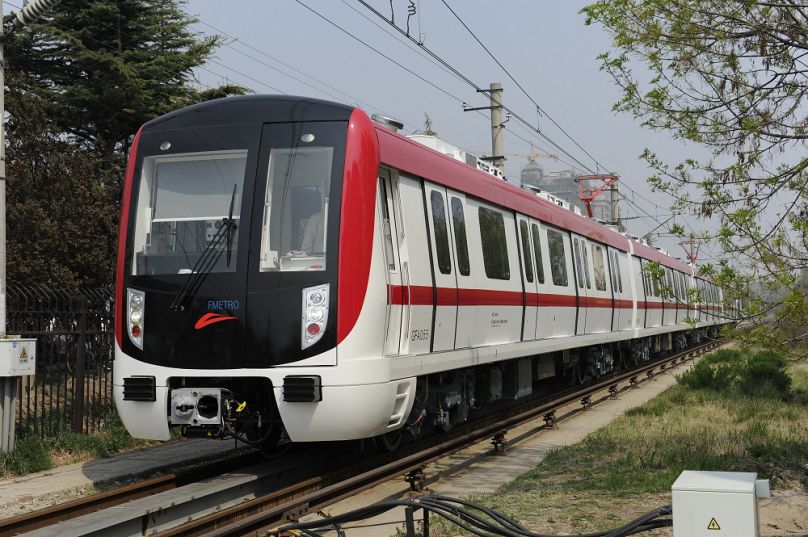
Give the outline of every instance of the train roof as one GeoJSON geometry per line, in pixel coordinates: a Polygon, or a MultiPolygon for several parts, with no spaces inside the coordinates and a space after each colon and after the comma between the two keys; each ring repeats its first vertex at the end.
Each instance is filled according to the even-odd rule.
{"type": "MultiPolygon", "coordinates": [[[[380,125],[374,123],[379,143],[382,162],[412,174],[502,206],[609,245],[622,251],[628,251],[630,242],[636,255],[689,274],[694,274],[693,267],[633,239],[504,181],[476,169],[380,125]]],[[[283,95],[248,95],[215,99],[176,110],[150,121],[144,125],[144,130],[181,128],[210,125],[262,124],[268,122],[306,121],[349,121],[355,107],[313,98],[283,95]]]]}
{"type": "Polygon", "coordinates": [[[295,96],[249,95],[214,99],[186,107],[169,113],[150,121],[144,125],[144,129],[158,128],[165,129],[191,127],[209,125],[230,125],[249,124],[258,125],[270,122],[313,121],[348,121],[355,107],[313,98],[295,96]]]}
{"type": "Polygon", "coordinates": [[[600,224],[541,198],[532,193],[476,169],[380,125],[375,125],[380,147],[381,161],[396,168],[456,190],[496,204],[609,245],[622,251],[628,251],[630,242],[636,255],[688,274],[694,274],[693,268],[689,265],[600,224]]]}

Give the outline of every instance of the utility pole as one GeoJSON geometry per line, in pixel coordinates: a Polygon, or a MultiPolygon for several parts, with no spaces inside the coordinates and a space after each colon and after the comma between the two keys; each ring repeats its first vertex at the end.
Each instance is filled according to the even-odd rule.
{"type": "MultiPolygon", "coordinates": [[[[7,257],[6,238],[6,177],[5,154],[5,104],[4,100],[5,86],[5,66],[4,39],[15,31],[36,20],[57,4],[61,0],[33,0],[26,2],[18,13],[12,13],[7,28],[3,19],[2,2],[0,0],[0,340],[8,340],[7,331],[6,298],[7,294],[6,261],[7,257]]],[[[0,452],[13,450],[15,443],[16,403],[18,395],[18,376],[0,376],[0,452]]],[[[16,355],[19,359],[19,349],[16,355]]]]}
{"type": "Polygon", "coordinates": [[[611,219],[611,224],[620,228],[621,225],[619,207],[619,194],[618,185],[619,177],[615,176],[615,180],[612,182],[610,190],[611,214],[610,221],[611,219]]]}
{"type": "Polygon", "coordinates": [[[491,111],[490,115],[492,136],[492,165],[499,168],[503,168],[505,160],[504,151],[504,124],[502,120],[502,93],[503,89],[501,83],[490,83],[490,105],[491,111]]]}
{"type": "Polygon", "coordinates": [[[490,105],[481,107],[470,107],[463,102],[463,111],[468,112],[482,110],[490,110],[491,129],[492,141],[492,151],[491,156],[482,158],[482,160],[490,161],[493,166],[502,169],[504,166],[505,159],[504,144],[504,125],[510,117],[510,113],[505,121],[502,120],[502,93],[503,89],[501,83],[495,82],[490,84],[489,90],[478,90],[478,92],[488,93],[490,98],[490,105]]]}

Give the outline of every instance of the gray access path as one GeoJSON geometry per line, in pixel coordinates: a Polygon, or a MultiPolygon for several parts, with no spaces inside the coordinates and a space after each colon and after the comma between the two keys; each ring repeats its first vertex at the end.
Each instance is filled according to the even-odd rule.
{"type": "Polygon", "coordinates": [[[100,488],[126,482],[217,459],[225,458],[246,449],[242,443],[237,449],[233,440],[221,441],[205,439],[180,439],[121,453],[105,458],[61,466],[46,471],[0,481],[0,518],[5,518],[45,507],[91,493],[100,488]]]}

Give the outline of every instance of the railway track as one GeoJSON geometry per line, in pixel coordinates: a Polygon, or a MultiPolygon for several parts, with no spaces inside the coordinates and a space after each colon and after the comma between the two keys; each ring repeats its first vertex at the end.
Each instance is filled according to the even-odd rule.
{"type": "Polygon", "coordinates": [[[162,537],[255,535],[311,512],[315,512],[364,490],[404,475],[416,490],[424,483],[423,466],[478,442],[493,438],[523,423],[539,419],[551,427],[559,418],[555,414],[558,409],[572,402],[581,401],[583,409],[592,405],[594,395],[605,390],[611,395],[617,394],[620,385],[631,386],[680,361],[691,359],[716,347],[721,342],[712,342],[623,373],[612,374],[586,386],[566,390],[539,401],[534,401],[492,414],[443,435],[406,446],[394,454],[343,458],[335,471],[330,454],[334,449],[306,450],[298,454],[299,461],[256,464],[261,455],[253,453],[181,473],[163,476],[39,511],[0,521],[0,537],[4,537],[34,531],[34,535],[158,535],[162,537]],[[105,515],[114,506],[130,505],[124,517],[121,510],[111,515],[105,515]],[[94,513],[92,523],[77,518],[94,513]],[[211,491],[210,481],[221,483],[211,491]],[[229,471],[232,478],[232,484],[225,478],[229,471]],[[246,474],[250,476],[248,484],[242,477],[246,474]]]}
{"type": "Polygon", "coordinates": [[[266,535],[267,530],[310,513],[315,513],[332,504],[402,475],[407,475],[411,484],[419,480],[419,472],[425,465],[479,442],[484,441],[517,426],[539,418],[543,418],[547,426],[556,422],[555,410],[579,399],[584,407],[592,405],[592,395],[607,389],[610,394],[616,394],[620,384],[636,385],[643,379],[651,379],[657,370],[662,370],[681,361],[692,359],[721,345],[721,341],[714,341],[681,353],[661,359],[628,372],[616,374],[581,389],[572,390],[552,400],[529,409],[520,409],[510,416],[472,431],[463,433],[441,443],[402,457],[378,467],[333,483],[311,493],[267,509],[261,509],[261,499],[228,509],[158,534],[159,537],[192,537],[204,535],[208,537],[230,537],[250,535],[266,535]]]}
{"type": "Polygon", "coordinates": [[[196,482],[242,467],[258,463],[261,459],[260,453],[255,452],[244,454],[181,471],[143,480],[132,484],[60,504],[47,508],[0,520],[0,537],[9,537],[29,532],[61,522],[138,499],[181,487],[196,482]]]}

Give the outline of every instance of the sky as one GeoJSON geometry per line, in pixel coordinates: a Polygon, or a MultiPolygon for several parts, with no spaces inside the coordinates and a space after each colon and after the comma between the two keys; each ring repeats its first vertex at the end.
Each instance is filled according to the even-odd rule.
{"type": "MultiPolygon", "coordinates": [[[[511,0],[498,2],[471,0],[365,0],[389,20],[392,11],[396,25],[404,29],[409,21],[410,34],[479,87],[487,88],[491,82],[503,83],[503,103],[561,147],[567,155],[512,116],[505,134],[506,174],[516,179],[534,142],[540,152],[557,153],[566,163],[547,158],[538,161],[546,171],[569,169],[571,164],[620,174],[622,196],[633,200],[621,202],[621,213],[630,232],[640,236],[653,230],[664,232],[673,221],[697,232],[712,225],[691,215],[678,215],[659,228],[671,215],[672,198],[651,191],[645,180],[651,173],[639,155],[647,147],[672,164],[702,154],[664,132],[653,132],[640,126],[639,120],[611,109],[621,95],[610,77],[600,70],[599,54],[610,49],[610,38],[600,26],[586,26],[581,1],[511,0]],[[447,8],[447,3],[526,92],[527,97],[447,8]],[[416,13],[408,19],[408,5],[414,4],[416,13]],[[575,140],[566,137],[550,118],[575,140]],[[539,114],[533,101],[545,112],[539,114]]],[[[197,72],[200,83],[213,86],[225,80],[242,84],[258,93],[302,95],[344,102],[403,121],[405,134],[423,128],[426,113],[440,138],[478,154],[490,154],[490,120],[480,113],[463,111],[463,102],[471,107],[488,106],[488,97],[450,73],[357,0],[189,0],[185,9],[200,21],[193,28],[201,33],[222,35],[225,41],[208,64],[197,72]]],[[[684,256],[677,238],[654,236],[654,242],[677,256],[684,256]]],[[[718,247],[704,244],[699,262],[714,262],[718,247]]]]}

